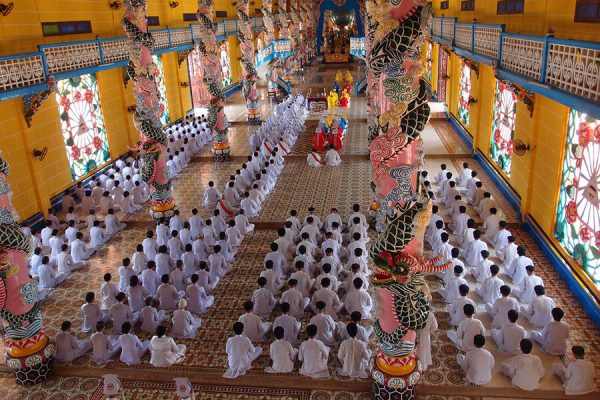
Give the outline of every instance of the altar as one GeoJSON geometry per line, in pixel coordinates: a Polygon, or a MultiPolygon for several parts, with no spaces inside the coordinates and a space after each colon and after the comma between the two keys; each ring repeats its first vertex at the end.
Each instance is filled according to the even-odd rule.
{"type": "Polygon", "coordinates": [[[320,7],[320,16],[317,31],[317,46],[323,57],[323,63],[348,63],[352,61],[352,57],[350,53],[350,38],[354,36],[359,36],[364,34],[364,30],[361,18],[360,19],[359,8],[357,0],[324,0],[320,7]]]}

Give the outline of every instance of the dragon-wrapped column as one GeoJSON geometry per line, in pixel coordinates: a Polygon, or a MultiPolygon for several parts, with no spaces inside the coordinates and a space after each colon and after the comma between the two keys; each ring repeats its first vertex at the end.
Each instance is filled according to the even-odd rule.
{"type": "Polygon", "coordinates": [[[161,120],[160,93],[155,79],[157,68],[152,59],[152,53],[154,42],[152,35],[148,31],[146,10],[147,0],[124,0],[125,15],[122,19],[122,25],[127,34],[129,41],[129,62],[126,70],[129,77],[134,83],[134,93],[136,100],[136,110],[133,118],[136,129],[140,132],[141,140],[138,144],[138,148],[142,162],[142,179],[149,185],[151,193],[151,214],[155,222],[164,217],[168,219],[174,214],[175,204],[172,196],[171,173],[167,166],[166,148],[168,139],[166,134],[163,130],[161,120]]]}
{"type": "MultiPolygon", "coordinates": [[[[275,40],[275,22],[273,12],[273,0],[263,0],[262,5],[263,22],[264,28],[265,47],[275,40]]],[[[269,63],[265,79],[268,85],[268,94],[270,98],[275,97],[278,91],[277,81],[278,79],[277,65],[276,58],[269,63]]]]}
{"type": "Polygon", "coordinates": [[[211,129],[213,136],[213,153],[215,161],[228,161],[230,158],[230,147],[228,137],[228,123],[224,112],[225,96],[223,89],[223,79],[222,70],[218,55],[218,48],[216,38],[217,25],[213,21],[213,12],[214,0],[199,0],[197,17],[199,21],[199,34],[201,41],[198,45],[198,47],[205,70],[206,85],[210,94],[210,103],[208,110],[207,126],[211,129]]]}
{"type": "Polygon", "coordinates": [[[423,235],[431,214],[431,202],[419,178],[423,162],[423,144],[420,136],[429,118],[430,111],[426,98],[425,85],[421,78],[424,68],[420,55],[425,33],[430,24],[430,10],[423,0],[368,0],[366,4],[368,45],[367,63],[371,105],[370,156],[374,171],[371,186],[374,198],[374,224],[378,235],[372,242],[370,251],[374,264],[372,282],[377,291],[378,317],[373,329],[379,342],[372,365],[373,389],[376,399],[414,399],[416,385],[422,377],[422,369],[416,354],[417,332],[425,326],[429,313],[429,303],[424,274],[446,268],[446,265],[437,265],[439,259],[423,259],[423,235]]]}
{"type": "Polygon", "coordinates": [[[0,318],[4,324],[6,346],[5,359],[6,365],[14,371],[17,383],[24,385],[31,385],[39,383],[50,376],[52,357],[55,348],[43,330],[37,284],[30,279],[27,263],[27,257],[31,249],[31,242],[21,231],[20,226],[14,221],[18,219],[12,203],[12,192],[7,180],[10,168],[6,160],[0,157],[0,318]]]}
{"type": "Polygon", "coordinates": [[[246,101],[247,109],[247,119],[250,124],[260,124],[260,113],[258,109],[258,101],[256,85],[257,75],[255,57],[255,50],[253,40],[253,36],[251,19],[249,15],[249,0],[237,0],[237,12],[239,19],[239,32],[238,36],[242,53],[242,58],[241,62],[242,70],[242,77],[241,82],[242,88],[242,92],[246,101]]]}

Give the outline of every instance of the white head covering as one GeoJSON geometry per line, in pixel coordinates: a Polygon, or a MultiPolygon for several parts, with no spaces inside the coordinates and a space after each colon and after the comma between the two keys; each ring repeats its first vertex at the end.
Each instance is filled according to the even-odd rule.
{"type": "Polygon", "coordinates": [[[121,385],[117,375],[111,374],[102,375],[103,379],[103,392],[105,396],[112,398],[116,397],[120,391],[121,385]]]}
{"type": "Polygon", "coordinates": [[[187,378],[174,378],[175,383],[176,387],[176,395],[181,399],[195,399],[195,395],[191,384],[187,378]]]}

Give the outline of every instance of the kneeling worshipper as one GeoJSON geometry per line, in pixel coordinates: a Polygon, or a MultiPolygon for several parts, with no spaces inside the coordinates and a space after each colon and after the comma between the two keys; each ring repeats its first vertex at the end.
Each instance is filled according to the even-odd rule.
{"type": "Polygon", "coordinates": [[[335,149],[333,145],[330,145],[330,147],[325,156],[325,161],[326,165],[331,166],[336,166],[340,165],[342,161],[340,156],[338,152],[335,149]]]}
{"type": "Polygon", "coordinates": [[[322,162],[321,157],[315,149],[313,148],[311,152],[308,154],[307,158],[307,162],[310,167],[312,167],[317,168],[322,166],[322,162]]]}
{"type": "Polygon", "coordinates": [[[155,336],[152,337],[149,348],[151,353],[150,363],[156,367],[169,367],[176,363],[180,363],[185,359],[186,345],[177,345],[172,337],[166,336],[166,328],[161,325],[156,328],[155,336]]]}
{"type": "Polygon", "coordinates": [[[247,371],[251,369],[251,363],[259,357],[262,352],[262,348],[254,346],[248,337],[241,335],[244,331],[244,324],[240,322],[235,322],[233,325],[233,329],[235,336],[228,338],[226,346],[226,351],[228,358],[228,369],[223,376],[226,378],[235,378],[246,373],[247,371]]]}

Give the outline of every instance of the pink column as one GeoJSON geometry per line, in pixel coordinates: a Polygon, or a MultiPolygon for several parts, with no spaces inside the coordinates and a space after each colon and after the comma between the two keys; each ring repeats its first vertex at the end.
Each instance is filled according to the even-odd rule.
{"type": "Polygon", "coordinates": [[[239,17],[239,33],[238,37],[242,52],[242,58],[241,62],[242,70],[242,78],[240,83],[242,86],[242,92],[246,100],[247,108],[247,117],[249,122],[253,124],[260,124],[260,113],[258,110],[258,103],[256,85],[257,74],[255,60],[255,50],[253,40],[253,35],[251,21],[249,14],[249,0],[237,0],[237,13],[239,17]]]}

